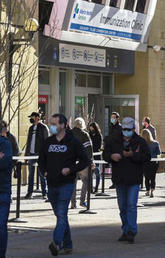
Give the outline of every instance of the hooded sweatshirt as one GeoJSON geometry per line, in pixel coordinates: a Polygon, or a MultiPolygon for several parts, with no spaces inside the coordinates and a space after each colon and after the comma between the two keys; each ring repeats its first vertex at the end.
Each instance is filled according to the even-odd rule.
{"type": "Polygon", "coordinates": [[[51,136],[47,138],[42,149],[41,149],[38,162],[40,170],[43,175],[47,172],[47,178],[48,186],[51,187],[58,186],[69,183],[73,183],[77,172],[82,170],[88,166],[89,164],[89,160],[87,155],[82,144],[79,140],[74,137],[71,131],[66,131],[66,134],[64,138],[60,141],[57,140],[55,135],[51,136]],[[63,168],[70,168],[70,174],[66,176],[63,176],[61,172],[63,168]]]}
{"type": "Polygon", "coordinates": [[[0,136],[0,152],[1,152],[5,155],[1,158],[0,159],[0,193],[11,193],[11,182],[12,164],[12,148],[11,144],[6,137],[4,137],[0,136]]]}

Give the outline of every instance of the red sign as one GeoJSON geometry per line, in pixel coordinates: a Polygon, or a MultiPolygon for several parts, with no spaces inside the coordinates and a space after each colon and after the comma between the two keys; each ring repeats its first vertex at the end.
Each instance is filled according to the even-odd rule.
{"type": "Polygon", "coordinates": [[[39,95],[38,98],[38,103],[41,104],[48,104],[48,95],[39,95]]]}

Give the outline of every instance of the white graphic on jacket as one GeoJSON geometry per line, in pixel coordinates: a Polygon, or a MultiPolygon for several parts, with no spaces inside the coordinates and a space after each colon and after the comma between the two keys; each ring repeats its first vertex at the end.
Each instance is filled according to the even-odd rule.
{"type": "Polygon", "coordinates": [[[67,146],[65,145],[50,145],[48,151],[49,152],[66,152],[67,150],[67,146]]]}

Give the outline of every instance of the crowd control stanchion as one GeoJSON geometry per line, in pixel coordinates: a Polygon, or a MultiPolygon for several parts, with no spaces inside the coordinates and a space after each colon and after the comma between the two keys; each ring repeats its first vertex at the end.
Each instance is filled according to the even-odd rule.
{"type": "Polygon", "coordinates": [[[110,196],[110,195],[105,193],[105,168],[106,162],[102,161],[102,189],[101,193],[98,193],[94,195],[96,196],[110,196]]]}
{"type": "Polygon", "coordinates": [[[82,210],[78,213],[83,214],[96,214],[98,213],[91,210],[90,209],[90,201],[91,187],[91,176],[92,170],[91,172],[91,167],[89,167],[88,170],[88,184],[87,199],[87,209],[86,210],[82,210]]]}
{"type": "Polygon", "coordinates": [[[18,161],[17,164],[17,189],[16,206],[16,218],[14,218],[8,221],[11,222],[22,223],[26,223],[27,221],[20,218],[20,206],[21,190],[21,168],[23,163],[20,161],[18,161]]]}

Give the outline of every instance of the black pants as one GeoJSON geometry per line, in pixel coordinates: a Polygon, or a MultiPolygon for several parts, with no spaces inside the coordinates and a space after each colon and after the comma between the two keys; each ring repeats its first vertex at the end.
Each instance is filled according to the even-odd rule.
{"type": "Polygon", "coordinates": [[[156,172],[158,168],[158,163],[154,162],[147,162],[144,166],[145,183],[146,190],[149,191],[151,189],[155,189],[155,185],[156,185],[155,181],[156,177],[156,172]]]}

